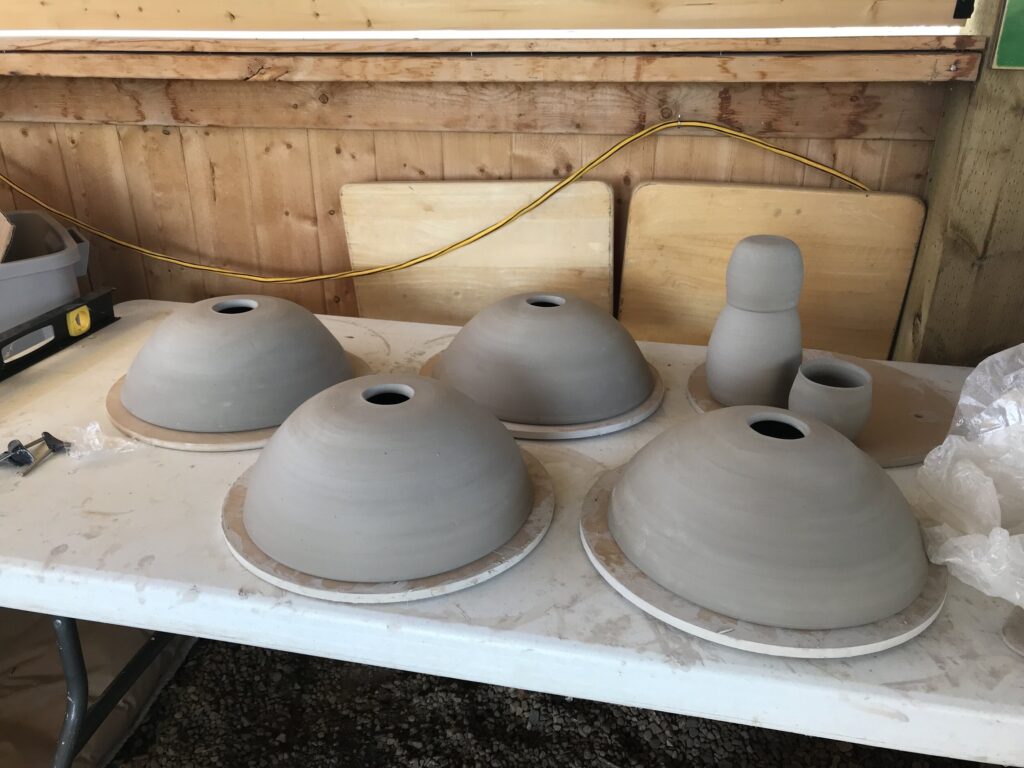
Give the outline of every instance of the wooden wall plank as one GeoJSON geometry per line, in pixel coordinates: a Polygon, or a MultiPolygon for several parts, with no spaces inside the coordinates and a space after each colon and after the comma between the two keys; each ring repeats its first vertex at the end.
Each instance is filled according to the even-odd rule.
{"type": "Polygon", "coordinates": [[[529,134],[523,133],[513,135],[512,148],[512,179],[561,179],[580,167],[583,163],[581,137],[577,135],[550,136],[543,134],[529,134]]]}
{"type": "Polygon", "coordinates": [[[902,142],[888,142],[886,163],[879,188],[888,191],[909,193],[923,198],[927,180],[928,170],[932,154],[933,142],[921,141],[906,141],[902,142]]]}
{"type": "MultiPolygon", "coordinates": [[[[33,123],[21,124],[0,122],[0,157],[5,164],[7,174],[14,180],[55,208],[70,213],[75,213],[67,176],[54,125],[33,123]]],[[[0,197],[6,189],[10,202],[0,202],[0,207],[7,206],[5,210],[40,210],[41,208],[23,196],[8,189],[0,183],[0,197]]],[[[84,293],[92,289],[91,273],[78,279],[80,291],[84,293]]],[[[65,220],[57,218],[59,222],[67,224],[65,220]]]]}
{"type": "Polygon", "coordinates": [[[5,37],[4,49],[9,51],[101,52],[180,52],[294,54],[307,53],[441,53],[716,53],[895,51],[984,51],[988,29],[964,35],[904,35],[752,37],[659,37],[656,30],[646,38],[600,37],[497,37],[485,38],[432,36],[406,39],[392,37],[310,38],[175,37],[163,39],[157,35],[142,37],[5,37]]]}
{"type": "MultiPolygon", "coordinates": [[[[128,242],[135,243],[138,237],[117,131],[113,126],[92,125],[58,126],[56,133],[66,172],[75,216],[128,242]]],[[[145,298],[149,296],[147,277],[140,254],[100,238],[90,236],[90,275],[95,287],[112,287],[116,289],[115,301],[145,298]]],[[[45,162],[54,162],[52,154],[45,162]]]]}
{"type": "MultiPolygon", "coordinates": [[[[728,180],[739,183],[758,183],[788,186],[802,186],[807,174],[816,172],[789,158],[760,150],[748,144],[739,143],[735,150],[734,163],[729,175],[728,180]]],[[[807,139],[779,139],[771,142],[779,147],[806,156],[807,139]]]]}
{"type": "MultiPolygon", "coordinates": [[[[191,199],[198,247],[206,264],[245,271],[259,271],[259,256],[255,236],[255,229],[247,159],[240,131],[214,128],[182,128],[181,133],[188,184],[188,193],[191,199]]],[[[208,295],[213,296],[241,293],[259,293],[263,288],[258,284],[204,272],[204,284],[208,295]]]]}
{"type": "Polygon", "coordinates": [[[785,84],[731,84],[688,83],[627,85],[604,83],[574,84],[540,83],[533,84],[287,83],[255,83],[38,78],[0,78],[0,120],[50,122],[302,128],[397,131],[511,132],[567,134],[626,134],[677,115],[720,123],[768,137],[817,138],[872,138],[930,140],[935,136],[944,94],[938,85],[907,83],[785,84]]]}
{"type": "MultiPolygon", "coordinates": [[[[828,139],[812,138],[807,141],[805,156],[811,159],[836,168],[838,147],[836,140],[828,139]]],[[[833,178],[826,174],[809,168],[806,169],[802,186],[821,188],[831,187],[833,178]]]]}
{"type": "Polygon", "coordinates": [[[778,54],[594,55],[498,56],[467,57],[463,55],[423,56],[352,55],[339,57],[281,55],[269,56],[206,54],[38,53],[0,53],[0,76],[38,76],[68,78],[122,78],[127,72],[135,79],[221,81],[356,82],[606,82],[629,83],[702,82],[725,83],[750,82],[934,82],[975,79],[982,54],[976,52],[922,52],[778,54]]]}
{"type": "MultiPolygon", "coordinates": [[[[604,181],[611,186],[613,193],[613,298],[614,306],[618,305],[619,286],[627,227],[629,202],[636,186],[653,178],[656,144],[652,141],[639,141],[610,158],[584,178],[604,181]]],[[[618,136],[597,135],[581,137],[581,163],[588,162],[608,149],[622,138],[618,136]]]]}
{"type": "MultiPolygon", "coordinates": [[[[835,144],[834,165],[873,189],[879,189],[887,160],[887,146],[877,143],[859,141],[837,140],[835,144]]],[[[840,179],[831,178],[830,187],[837,189],[850,189],[848,185],[840,179]]]]}
{"type": "Polygon", "coordinates": [[[7,0],[7,24],[12,30],[70,29],[93,30],[175,30],[288,31],[481,29],[738,28],[816,27],[951,24],[954,5],[926,0],[834,0],[825,4],[817,0],[714,0],[698,3],[680,3],[673,0],[564,0],[555,4],[542,0],[502,0],[498,3],[475,0],[421,0],[397,4],[391,0],[364,0],[358,3],[328,3],[304,2],[286,6],[272,0],[250,0],[242,4],[225,0],[188,0],[132,6],[118,0],[91,0],[87,5],[74,0],[7,0]]]}
{"type": "Polygon", "coordinates": [[[418,181],[443,178],[442,138],[440,133],[406,131],[384,132],[378,131],[375,136],[376,160],[376,172],[378,180],[384,181],[405,180],[418,181]]]}
{"type": "Polygon", "coordinates": [[[466,180],[470,179],[483,180],[506,180],[511,178],[512,170],[512,134],[497,134],[443,133],[442,137],[443,169],[444,179],[466,180]]]}
{"type": "MultiPolygon", "coordinates": [[[[368,131],[330,131],[310,130],[309,135],[313,182],[321,257],[325,272],[340,272],[351,268],[347,241],[340,208],[340,192],[343,184],[376,180],[376,155],[374,134],[368,131]]],[[[353,280],[335,280],[322,283],[327,312],[332,314],[359,315],[353,280]]]]}
{"type": "MultiPolygon", "coordinates": [[[[657,137],[654,177],[660,179],[708,180],[844,189],[851,188],[845,182],[791,160],[727,138],[682,136],[657,137]]],[[[858,179],[874,190],[922,194],[933,142],[923,141],[898,141],[776,139],[773,144],[834,167],[858,179]]]]}
{"type": "MultiPolygon", "coordinates": [[[[246,129],[243,133],[252,195],[253,216],[260,272],[266,275],[306,276],[322,273],[308,134],[301,130],[246,129]]],[[[296,285],[273,285],[273,294],[292,300],[312,311],[321,313],[325,311],[324,287],[317,283],[296,285]]]]}
{"type": "Polygon", "coordinates": [[[895,348],[896,358],[940,363],[971,365],[1000,350],[1024,342],[1024,249],[1024,123],[1020,120],[1024,102],[1024,73],[1010,70],[987,70],[973,91],[956,87],[950,95],[943,132],[935,146],[933,171],[928,186],[929,210],[895,348]]]}
{"type": "MultiPolygon", "coordinates": [[[[118,129],[130,199],[138,232],[139,244],[187,261],[201,263],[202,259],[198,249],[180,134],[177,128],[159,128],[123,126],[118,129]]],[[[151,259],[143,259],[151,299],[194,302],[206,297],[202,273],[151,259]]]]}
{"type": "MultiPolygon", "coordinates": [[[[55,127],[51,124],[24,124],[0,122],[0,150],[6,163],[6,172],[12,179],[56,208],[73,213],[73,202],[55,127]]],[[[18,209],[37,209],[36,205],[19,194],[12,193],[14,207],[18,209]]],[[[6,190],[6,185],[0,184],[6,190]]]]}
{"type": "MultiPolygon", "coordinates": [[[[310,253],[320,252],[324,272],[348,269],[348,256],[337,193],[343,183],[381,178],[402,179],[482,178],[486,175],[552,181],[571,172],[621,138],[621,134],[511,134],[380,132],[312,130],[305,133],[309,149],[300,162],[274,165],[275,171],[257,171],[263,184],[293,184],[286,178],[295,175],[312,188],[312,214],[309,218],[309,192],[287,192],[303,200],[311,225],[294,239],[310,253]],[[378,159],[376,141],[384,148],[378,159]]],[[[258,243],[250,177],[250,158],[242,129],[186,127],[180,130],[185,178],[181,185],[170,181],[181,173],[172,169],[160,191],[171,212],[157,211],[158,194],[135,181],[135,174],[154,174],[156,169],[129,168],[127,174],[128,218],[134,208],[144,240],[149,216],[182,217],[186,208],[194,219],[196,260],[258,273],[280,272],[291,267],[267,246],[266,232],[258,243]],[[153,200],[135,200],[138,187],[153,200]]],[[[633,186],[649,178],[687,179],[695,177],[760,183],[830,185],[829,178],[789,161],[723,137],[679,135],[641,141],[611,160],[590,178],[608,181],[615,191],[618,240],[625,238],[625,210],[633,186]]],[[[816,142],[820,156],[832,162],[842,150],[844,161],[858,165],[884,158],[880,188],[910,192],[925,177],[930,141],[795,140],[776,140],[799,152],[816,142]]],[[[54,125],[0,123],[0,148],[21,158],[13,173],[47,200],[73,211],[62,162],[52,162],[57,139],[54,125]]],[[[321,293],[309,306],[318,307],[322,301],[329,312],[352,313],[358,310],[351,281],[334,281],[301,290],[321,293]]],[[[204,296],[256,291],[293,297],[295,287],[267,286],[206,274],[201,276],[204,296]]],[[[166,279],[149,267],[148,277],[153,295],[171,295],[184,289],[169,273],[166,279]]],[[[160,128],[122,127],[121,147],[131,146],[126,137],[151,136],[174,143],[160,128]]],[[[280,210],[280,194],[275,201],[260,197],[260,204],[278,212],[274,238],[286,238],[280,231],[294,225],[280,210]]],[[[260,134],[279,142],[295,136],[295,131],[274,129],[260,134]]],[[[124,150],[127,163],[146,162],[142,148],[124,150]]],[[[115,176],[125,168],[114,162],[109,168],[97,163],[94,172],[115,176]]],[[[321,271],[313,261],[295,272],[321,271]]],[[[116,183],[108,178],[100,187],[116,183]]],[[[170,127],[171,137],[180,129],[170,127]]]]}

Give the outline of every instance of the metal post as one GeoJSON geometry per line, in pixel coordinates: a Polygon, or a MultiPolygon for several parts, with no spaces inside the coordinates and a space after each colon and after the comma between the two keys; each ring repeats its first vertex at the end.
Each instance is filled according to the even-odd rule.
{"type": "Polygon", "coordinates": [[[65,716],[52,764],[54,768],[70,768],[77,753],[88,704],[88,679],[80,642],[76,620],[63,617],[53,617],[53,623],[61,663],[65,677],[67,690],[67,700],[65,716]]]}
{"type": "Polygon", "coordinates": [[[176,635],[154,632],[89,707],[88,675],[83,656],[76,620],[64,617],[53,617],[53,624],[57,639],[58,649],[67,687],[67,703],[65,717],[52,763],[53,768],[70,768],[80,749],[84,746],[120,700],[176,635]]]}

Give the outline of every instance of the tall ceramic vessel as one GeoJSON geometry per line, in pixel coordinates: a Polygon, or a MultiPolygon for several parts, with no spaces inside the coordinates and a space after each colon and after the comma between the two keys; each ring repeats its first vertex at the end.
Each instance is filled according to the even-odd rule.
{"type": "Polygon", "coordinates": [[[706,366],[710,392],[717,401],[725,405],[764,405],[786,407],[789,392],[801,362],[802,345],[800,323],[797,307],[803,280],[802,256],[796,244],[787,238],[765,235],[757,235],[742,239],[734,248],[727,270],[727,303],[719,315],[709,341],[706,366]]]}

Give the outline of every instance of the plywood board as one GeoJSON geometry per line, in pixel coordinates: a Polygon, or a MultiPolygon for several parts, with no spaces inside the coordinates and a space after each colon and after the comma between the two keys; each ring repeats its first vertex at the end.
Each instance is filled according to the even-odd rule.
{"type": "Polygon", "coordinates": [[[718,313],[725,302],[725,273],[732,248],[743,237],[755,234],[781,235],[795,240],[804,254],[805,278],[800,307],[805,346],[875,358],[888,357],[905,292],[924,215],[924,205],[915,197],[897,194],[708,183],[652,183],[638,187],[631,202],[623,270],[620,318],[637,339],[706,345],[718,313]]]}
{"type": "Polygon", "coordinates": [[[14,227],[3,213],[0,211],[0,263],[4,260],[9,245],[13,237],[14,227]]]}
{"type": "MultiPolygon", "coordinates": [[[[453,324],[464,324],[481,308],[508,295],[528,291],[568,291],[611,311],[612,281],[612,190],[603,182],[580,182],[567,188],[540,207],[505,228],[463,249],[408,269],[356,279],[356,288],[361,315],[369,317],[453,324]]],[[[538,197],[551,186],[550,182],[500,182],[385,183],[344,185],[341,205],[352,266],[359,269],[404,261],[466,237],[490,225],[538,197]]]]}

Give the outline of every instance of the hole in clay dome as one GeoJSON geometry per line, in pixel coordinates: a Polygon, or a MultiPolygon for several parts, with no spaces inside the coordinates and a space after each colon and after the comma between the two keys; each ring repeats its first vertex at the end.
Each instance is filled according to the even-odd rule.
{"type": "Polygon", "coordinates": [[[399,384],[388,384],[369,388],[362,393],[363,399],[372,404],[379,405],[394,405],[403,403],[409,400],[414,394],[414,390],[410,386],[399,384]]]}
{"type": "Polygon", "coordinates": [[[565,298],[560,296],[552,295],[539,295],[526,298],[527,303],[534,307],[549,308],[561,306],[565,304],[565,298]]]}
{"type": "Polygon", "coordinates": [[[786,421],[771,419],[761,419],[750,424],[751,429],[760,434],[771,438],[787,440],[793,440],[800,439],[805,437],[805,433],[795,425],[786,421]]]}
{"type": "Polygon", "coordinates": [[[217,303],[212,307],[213,311],[223,314],[238,314],[248,312],[259,306],[255,300],[247,299],[232,299],[217,303]]]}

